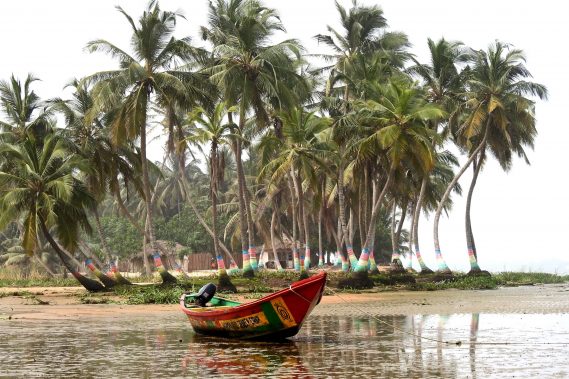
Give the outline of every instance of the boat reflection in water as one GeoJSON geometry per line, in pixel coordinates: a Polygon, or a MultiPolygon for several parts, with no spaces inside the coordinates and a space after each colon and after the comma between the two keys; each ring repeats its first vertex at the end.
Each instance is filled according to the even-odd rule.
{"type": "Polygon", "coordinates": [[[196,336],[188,346],[188,353],[182,361],[183,372],[187,375],[197,374],[205,376],[235,376],[239,377],[262,376],[296,378],[294,377],[311,378],[312,376],[304,364],[295,341],[285,341],[277,343],[257,342],[243,342],[196,336]]]}

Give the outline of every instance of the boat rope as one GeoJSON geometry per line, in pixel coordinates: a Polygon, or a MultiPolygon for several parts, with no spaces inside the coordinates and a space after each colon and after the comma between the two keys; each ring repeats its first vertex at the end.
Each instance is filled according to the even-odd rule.
{"type": "MultiPolygon", "coordinates": [[[[421,339],[435,342],[447,345],[452,345],[461,346],[463,342],[459,340],[453,341],[447,341],[440,339],[425,337],[405,330],[397,327],[393,324],[383,320],[371,313],[361,308],[345,299],[330,287],[326,286],[329,291],[351,307],[381,323],[386,325],[404,334],[410,335],[421,339]]],[[[565,346],[569,345],[569,342],[498,342],[487,342],[469,341],[469,345],[552,345],[565,346]]]]}
{"type": "Polygon", "coordinates": [[[292,292],[304,300],[308,303],[309,303],[310,305],[311,301],[299,293],[295,291],[292,287],[292,285],[289,285],[289,288],[291,291],[292,292]]]}
{"type": "Polygon", "coordinates": [[[444,344],[448,345],[452,345],[461,346],[462,344],[461,340],[453,341],[447,341],[434,338],[425,337],[405,330],[397,327],[393,324],[388,322],[381,319],[375,315],[365,310],[350,302],[338,294],[338,293],[328,286],[326,288],[336,296],[352,308],[357,310],[364,314],[365,314],[379,322],[388,326],[403,333],[422,339],[444,344]]]}

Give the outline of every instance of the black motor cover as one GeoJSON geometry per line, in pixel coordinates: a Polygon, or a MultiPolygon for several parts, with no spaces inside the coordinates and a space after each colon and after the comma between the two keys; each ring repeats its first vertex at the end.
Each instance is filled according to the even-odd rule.
{"type": "Polygon", "coordinates": [[[205,285],[199,290],[197,295],[195,299],[196,304],[200,306],[205,307],[208,302],[212,299],[215,294],[216,290],[216,286],[212,283],[209,283],[205,285]]]}

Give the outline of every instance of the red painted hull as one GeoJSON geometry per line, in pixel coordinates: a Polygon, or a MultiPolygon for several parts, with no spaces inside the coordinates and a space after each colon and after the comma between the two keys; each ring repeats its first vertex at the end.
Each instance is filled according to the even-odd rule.
{"type": "Polygon", "coordinates": [[[321,273],[304,280],[293,283],[287,288],[252,302],[231,307],[209,308],[191,308],[186,306],[184,298],[188,295],[183,295],[180,301],[182,309],[187,316],[193,328],[197,333],[201,334],[225,337],[250,339],[254,338],[271,339],[280,339],[294,336],[300,329],[305,319],[320,300],[326,283],[326,273],[321,273]]]}

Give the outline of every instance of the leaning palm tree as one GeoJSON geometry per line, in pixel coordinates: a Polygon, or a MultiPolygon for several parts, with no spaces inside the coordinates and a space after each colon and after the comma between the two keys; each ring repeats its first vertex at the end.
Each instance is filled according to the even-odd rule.
{"type": "MultiPolygon", "coordinates": [[[[198,108],[193,111],[190,117],[190,122],[195,124],[195,128],[191,129],[191,134],[185,138],[192,142],[202,144],[210,144],[208,161],[210,170],[210,193],[212,204],[212,224],[211,228],[213,236],[214,253],[218,262],[219,280],[220,288],[225,289],[231,289],[235,293],[235,288],[231,283],[226,271],[219,244],[217,228],[217,220],[219,188],[221,176],[219,150],[221,146],[226,145],[230,143],[230,135],[231,125],[225,122],[226,115],[230,112],[236,111],[234,107],[227,107],[226,102],[219,102],[211,114],[207,115],[202,108],[198,108]]],[[[248,268],[244,267],[244,275],[252,270],[250,266],[248,268]]]]}
{"type": "Polygon", "coordinates": [[[435,251],[440,250],[438,227],[443,204],[452,188],[471,164],[477,161],[472,184],[469,191],[466,218],[467,249],[472,273],[480,272],[474,245],[474,240],[470,220],[470,202],[475,183],[483,163],[488,147],[495,154],[504,168],[508,168],[512,152],[525,158],[524,145],[532,146],[534,136],[536,136],[534,110],[534,102],[528,98],[534,95],[541,99],[547,98],[546,86],[525,80],[532,76],[524,64],[525,57],[522,51],[517,49],[510,49],[509,45],[497,41],[485,51],[479,51],[474,54],[472,67],[467,81],[466,104],[467,117],[460,125],[458,132],[462,144],[469,153],[469,157],[449,185],[435,214],[434,225],[434,235],[435,251]]]}
{"type": "MultiPolygon", "coordinates": [[[[70,100],[54,99],[50,101],[53,109],[63,115],[67,126],[61,133],[71,145],[73,150],[91,163],[91,170],[85,174],[84,181],[88,188],[89,192],[93,194],[99,204],[103,201],[107,193],[112,191],[111,187],[116,181],[112,179],[120,175],[124,178],[130,178],[134,176],[132,165],[120,154],[120,150],[113,147],[108,134],[108,130],[104,125],[103,118],[96,118],[88,122],[86,116],[93,104],[93,100],[89,91],[79,84],[78,80],[73,80],[68,86],[73,87],[75,90],[70,100]]],[[[114,269],[114,261],[100,222],[99,206],[93,209],[93,215],[98,235],[101,242],[102,251],[105,255],[107,264],[111,267],[110,277],[121,284],[130,284],[130,282],[114,269]]]]}
{"type": "MultiPolygon", "coordinates": [[[[441,39],[435,42],[429,38],[428,43],[431,63],[423,65],[414,59],[415,65],[410,67],[408,71],[420,77],[424,82],[427,92],[429,101],[442,107],[449,115],[453,116],[457,114],[457,110],[462,99],[461,95],[464,91],[464,76],[459,70],[458,65],[467,61],[469,57],[468,51],[461,42],[451,42],[441,39]]],[[[418,224],[430,176],[428,172],[422,179],[418,198],[415,205],[412,223],[412,231],[411,235],[413,240],[418,239],[418,224]]],[[[415,253],[419,260],[422,272],[428,273],[433,271],[425,265],[418,248],[418,242],[411,241],[411,245],[416,245],[415,253]]],[[[441,253],[437,251],[438,270],[447,271],[448,267],[441,253]]],[[[439,125],[443,120],[436,120],[430,125],[435,134],[442,136],[450,134],[439,130],[439,125]]],[[[444,143],[444,138],[435,138],[432,145],[444,143]]]]}
{"type": "Polygon", "coordinates": [[[22,246],[28,254],[32,254],[38,246],[38,235],[40,230],[64,265],[88,291],[98,291],[105,288],[99,282],[82,276],[69,261],[65,249],[73,252],[77,246],[81,229],[89,234],[91,229],[88,219],[87,212],[95,207],[96,203],[84,184],[78,178],[78,173],[88,168],[87,162],[79,156],[71,153],[65,147],[65,143],[58,136],[50,136],[41,142],[29,139],[17,144],[0,143],[0,155],[2,162],[0,173],[0,229],[5,227],[7,223],[23,218],[23,229],[22,246]],[[52,235],[51,228],[55,228],[55,236],[52,235]]]}
{"type": "MultiPolygon", "coordinates": [[[[151,1],[137,23],[121,8],[116,7],[125,17],[132,28],[131,47],[135,54],[131,55],[110,42],[103,40],[90,41],[87,45],[87,50],[91,52],[104,52],[119,60],[120,68],[116,70],[98,72],[85,78],[84,83],[95,83],[92,91],[94,103],[91,113],[91,118],[103,111],[118,109],[110,124],[113,140],[116,145],[139,138],[143,189],[146,206],[146,220],[149,239],[148,243],[154,251],[155,263],[161,263],[155,238],[151,200],[152,196],[147,159],[146,160],[148,116],[150,105],[158,100],[163,101],[175,95],[182,99],[192,95],[192,84],[195,78],[193,74],[183,70],[173,69],[180,60],[194,53],[187,39],[178,40],[172,36],[175,29],[177,19],[183,16],[176,12],[162,11],[157,2],[151,1]]],[[[163,281],[172,282],[177,281],[161,264],[158,269],[163,281]]]]}

